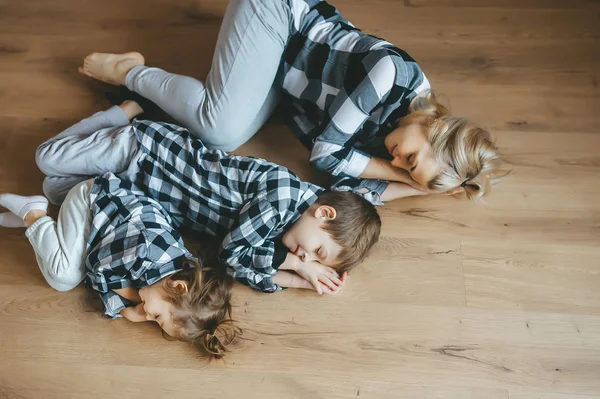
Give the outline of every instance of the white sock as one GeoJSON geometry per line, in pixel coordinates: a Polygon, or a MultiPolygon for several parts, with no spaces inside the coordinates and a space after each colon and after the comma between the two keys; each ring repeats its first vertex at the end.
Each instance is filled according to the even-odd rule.
{"type": "Polygon", "coordinates": [[[6,227],[9,228],[18,228],[27,227],[27,224],[24,222],[25,221],[14,214],[10,212],[5,212],[7,213],[1,213],[0,216],[0,226],[6,227]]]}
{"type": "Polygon", "coordinates": [[[32,210],[41,210],[47,213],[48,205],[48,200],[42,196],[23,196],[7,193],[5,194],[0,194],[0,205],[6,207],[11,212],[24,220],[28,212],[32,210]]]}

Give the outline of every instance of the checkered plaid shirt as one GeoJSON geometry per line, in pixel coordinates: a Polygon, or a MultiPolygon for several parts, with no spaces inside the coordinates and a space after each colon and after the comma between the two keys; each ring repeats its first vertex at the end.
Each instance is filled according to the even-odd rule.
{"type": "Polygon", "coordinates": [[[161,204],[171,215],[174,226],[192,232],[208,234],[223,239],[219,252],[219,260],[228,266],[228,272],[239,281],[263,292],[273,292],[282,289],[271,280],[289,252],[280,241],[280,237],[316,200],[322,188],[300,180],[294,173],[284,167],[258,158],[229,155],[222,151],[207,149],[200,140],[193,138],[187,130],[175,125],[149,121],[133,121],[132,126],[140,142],[140,151],[135,162],[141,171],[136,174],[136,183],[161,204]]]}
{"type": "Polygon", "coordinates": [[[180,236],[171,225],[171,218],[158,202],[148,197],[138,188],[128,181],[119,179],[110,172],[96,179],[90,195],[92,220],[86,262],[86,285],[99,292],[104,306],[105,314],[112,318],[119,317],[122,309],[134,305],[111,290],[132,286],[138,289],[151,285],[168,276],[182,270],[184,260],[194,258],[186,249],[180,236]]]}
{"type": "Polygon", "coordinates": [[[287,0],[292,10],[293,18],[293,31],[285,50],[277,81],[287,95],[285,106],[292,129],[304,144],[312,150],[310,160],[313,166],[334,175],[334,186],[345,186],[377,205],[381,204],[380,197],[387,187],[387,181],[356,179],[366,168],[372,155],[391,159],[383,144],[384,137],[395,128],[399,119],[407,114],[410,102],[416,95],[429,89],[429,82],[415,61],[404,51],[383,40],[361,32],[342,16],[335,8],[322,0],[287,0]]]}

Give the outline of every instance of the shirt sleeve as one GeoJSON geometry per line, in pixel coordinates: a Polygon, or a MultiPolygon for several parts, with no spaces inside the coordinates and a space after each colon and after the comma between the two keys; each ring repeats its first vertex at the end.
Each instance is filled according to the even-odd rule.
{"type": "Polygon", "coordinates": [[[389,184],[387,181],[374,179],[365,179],[346,177],[334,177],[332,181],[332,190],[343,191],[350,191],[359,195],[371,203],[376,206],[384,205],[384,203],[381,199],[389,184]]]}
{"type": "Polygon", "coordinates": [[[287,248],[274,238],[278,235],[282,218],[282,212],[286,212],[291,200],[269,199],[266,194],[249,201],[241,210],[238,219],[234,224],[222,243],[219,256],[220,261],[228,265],[228,271],[236,280],[253,288],[265,292],[275,292],[281,290],[280,286],[273,283],[272,278],[277,272],[280,265],[284,262],[288,252],[287,248]]]}
{"type": "Polygon", "coordinates": [[[104,293],[100,293],[100,297],[103,305],[104,310],[104,314],[112,319],[115,319],[121,317],[120,312],[124,309],[128,307],[134,306],[136,304],[124,298],[113,291],[109,291],[104,293]]]}
{"type": "Polygon", "coordinates": [[[396,66],[387,50],[378,50],[373,52],[359,63],[351,64],[348,68],[346,79],[343,89],[338,93],[328,112],[328,116],[322,132],[315,140],[310,159],[311,163],[316,169],[325,171],[335,176],[359,177],[365,169],[370,160],[370,155],[353,147],[356,138],[369,116],[381,106],[394,87],[396,76],[396,66]]]}

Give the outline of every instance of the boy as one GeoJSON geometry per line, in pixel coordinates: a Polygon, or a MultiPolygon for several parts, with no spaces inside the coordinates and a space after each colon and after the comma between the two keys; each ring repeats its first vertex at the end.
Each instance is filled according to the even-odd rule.
{"type": "Polygon", "coordinates": [[[144,111],[134,101],[128,101],[83,120],[40,146],[35,154],[38,165],[46,177],[43,191],[52,202],[60,203],[70,188],[91,176],[112,172],[130,180],[163,206],[171,216],[174,227],[190,232],[209,234],[223,239],[219,252],[219,260],[228,266],[228,272],[239,281],[263,292],[275,292],[284,287],[311,288],[318,292],[335,293],[343,286],[348,270],[360,263],[379,238],[381,221],[373,205],[353,192],[327,191],[313,184],[304,182],[286,168],[257,158],[229,155],[222,151],[209,149],[182,127],[164,123],[148,121],[129,121],[144,111]]]}

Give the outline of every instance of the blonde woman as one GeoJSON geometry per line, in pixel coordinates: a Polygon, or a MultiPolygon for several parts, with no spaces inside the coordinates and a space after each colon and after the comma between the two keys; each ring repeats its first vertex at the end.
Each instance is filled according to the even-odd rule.
{"type": "Polygon", "coordinates": [[[155,103],[185,126],[209,147],[230,151],[240,146],[255,134],[279,103],[296,136],[311,150],[310,163],[317,169],[332,174],[335,186],[358,193],[376,205],[402,197],[432,193],[454,193],[465,191],[469,198],[478,197],[488,192],[500,160],[499,154],[488,131],[462,118],[453,116],[437,101],[421,68],[406,52],[386,41],[359,31],[327,2],[319,0],[231,0],[222,24],[210,72],[205,82],[145,66],[145,58],[140,53],[110,54],[93,53],[86,57],[79,72],[110,84],[122,85],[155,103]]]}

